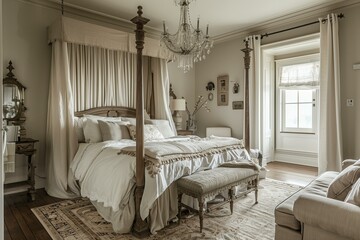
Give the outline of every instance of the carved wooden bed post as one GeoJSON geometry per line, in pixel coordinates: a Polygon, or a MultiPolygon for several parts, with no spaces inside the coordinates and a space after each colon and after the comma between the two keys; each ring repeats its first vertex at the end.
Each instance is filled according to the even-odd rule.
{"type": "Polygon", "coordinates": [[[245,148],[250,154],[250,140],[249,127],[250,129],[249,122],[249,74],[250,62],[251,58],[250,57],[250,52],[254,49],[249,48],[249,44],[247,39],[245,42],[245,48],[241,50],[245,53],[244,59],[245,75],[245,107],[244,105],[245,111],[245,131],[244,135],[245,141],[245,148]]]}
{"type": "Polygon", "coordinates": [[[142,53],[144,42],[144,33],[143,26],[150,20],[141,16],[143,12],[142,11],[142,7],[138,6],[137,16],[130,20],[137,26],[135,31],[136,35],[137,63],[136,98],[136,178],[135,201],[135,221],[133,227],[133,234],[139,237],[143,237],[149,234],[148,228],[148,224],[141,219],[140,212],[140,205],[143,194],[145,181],[145,173],[144,150],[144,138],[143,134],[144,118],[143,84],[142,73],[142,53]]]}

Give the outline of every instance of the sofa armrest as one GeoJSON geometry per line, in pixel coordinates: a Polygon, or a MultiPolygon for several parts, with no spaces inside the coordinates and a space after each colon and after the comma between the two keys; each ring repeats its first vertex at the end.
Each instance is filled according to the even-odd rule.
{"type": "Polygon", "coordinates": [[[360,239],[360,233],[359,229],[360,223],[360,207],[352,204],[320,196],[307,194],[303,194],[295,201],[293,210],[295,218],[305,224],[325,230],[325,231],[334,233],[340,236],[344,236],[351,239],[360,239]]]}
{"type": "Polygon", "coordinates": [[[342,162],[342,170],[343,170],[349,166],[355,163],[357,160],[351,159],[347,159],[343,161],[342,162]]]}

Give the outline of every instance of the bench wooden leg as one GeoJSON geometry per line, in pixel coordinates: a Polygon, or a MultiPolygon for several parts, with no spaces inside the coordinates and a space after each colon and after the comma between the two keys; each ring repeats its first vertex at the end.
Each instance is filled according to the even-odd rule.
{"type": "Polygon", "coordinates": [[[203,214],[204,200],[202,198],[198,198],[199,204],[199,211],[200,227],[200,233],[202,233],[203,225],[203,214]]]}
{"type": "Polygon", "coordinates": [[[180,224],[181,216],[181,212],[182,204],[181,206],[182,198],[183,193],[179,193],[178,196],[178,224],[180,224]]]}
{"type": "Polygon", "coordinates": [[[258,178],[254,180],[255,188],[255,204],[258,204],[258,186],[259,178],[258,178]]]}
{"type": "Polygon", "coordinates": [[[231,187],[228,191],[228,193],[230,201],[230,209],[232,215],[233,213],[233,190],[231,187]]]}

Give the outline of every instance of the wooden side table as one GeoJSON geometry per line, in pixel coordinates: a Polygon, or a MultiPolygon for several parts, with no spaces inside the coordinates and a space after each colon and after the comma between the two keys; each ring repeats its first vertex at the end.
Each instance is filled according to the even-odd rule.
{"type": "Polygon", "coordinates": [[[16,142],[16,148],[15,153],[18,154],[22,154],[28,157],[28,180],[24,183],[26,183],[31,186],[28,189],[28,194],[30,198],[31,196],[31,201],[34,201],[35,199],[36,192],[35,187],[35,168],[37,168],[33,165],[32,158],[36,151],[35,147],[35,143],[39,141],[31,138],[22,138],[16,142]]]}
{"type": "Polygon", "coordinates": [[[189,130],[177,130],[177,134],[180,135],[193,135],[193,131],[189,130]]]}

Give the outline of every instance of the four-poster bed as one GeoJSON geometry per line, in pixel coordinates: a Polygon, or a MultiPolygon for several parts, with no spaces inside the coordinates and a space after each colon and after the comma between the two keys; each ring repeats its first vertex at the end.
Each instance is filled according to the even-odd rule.
{"type": "MultiPolygon", "coordinates": [[[[147,229],[147,224],[141,218],[139,212],[140,203],[142,199],[143,194],[145,175],[144,177],[145,165],[144,152],[143,129],[143,125],[144,121],[143,117],[143,113],[142,78],[141,74],[137,74],[137,107],[136,118],[137,124],[136,128],[137,133],[140,133],[139,138],[136,142],[136,181],[135,200],[135,204],[136,216],[134,226],[134,233],[141,236],[147,229]]],[[[250,53],[252,50],[249,46],[246,40],[246,46],[242,50],[245,54],[244,60],[245,66],[245,126],[244,143],[246,151],[250,151],[249,119],[249,79],[250,57],[250,53]]],[[[142,51],[144,43],[144,33],[143,26],[150,20],[142,17],[142,8],[140,5],[138,8],[138,16],[137,16],[131,20],[136,26],[136,37],[137,59],[138,59],[137,64],[138,73],[142,72],[141,71],[142,65],[141,58],[142,60],[142,51]]]]}
{"type": "MultiPolygon", "coordinates": [[[[70,19],[62,18],[50,32],[53,45],[52,80],[50,85],[48,127],[48,140],[51,144],[47,149],[49,161],[47,190],[49,194],[59,197],[72,197],[81,195],[90,199],[102,217],[111,222],[115,231],[123,233],[133,230],[134,234],[139,236],[148,233],[148,228],[153,233],[167,225],[170,220],[175,218],[177,213],[177,199],[175,181],[182,177],[205,169],[214,168],[226,162],[251,162],[248,152],[243,149],[241,140],[231,138],[210,137],[205,139],[194,137],[182,137],[164,138],[165,134],[160,138],[145,141],[144,131],[150,129],[145,123],[163,124],[175,135],[169,107],[169,82],[167,70],[156,74],[162,79],[157,87],[162,95],[156,97],[161,99],[159,108],[163,108],[157,114],[158,120],[144,120],[144,91],[143,86],[144,71],[143,66],[144,32],[143,27],[149,20],[142,17],[142,8],[138,6],[138,16],[132,19],[136,26],[136,46],[126,45],[135,38],[124,32],[117,33],[111,30],[70,19]],[[79,55],[76,51],[78,42],[82,44],[101,47],[108,56],[116,55],[111,49],[134,52],[132,47],[136,47],[136,55],[129,57],[136,60],[136,70],[131,74],[125,85],[134,81],[133,77],[136,76],[136,97],[136,107],[129,101],[122,104],[117,102],[111,107],[105,107],[112,99],[102,102],[95,98],[106,99],[107,90],[116,97],[115,87],[119,87],[114,80],[105,82],[114,84],[109,90],[104,88],[88,92],[86,87],[73,80],[78,77],[76,73],[89,71],[75,68],[82,65],[81,60],[75,58],[87,51],[83,46],[79,55]],[[119,140],[100,140],[106,139],[99,130],[100,124],[113,124],[120,133],[124,126],[129,126],[130,137],[119,140]],[[86,119],[83,135],[88,131],[86,127],[94,120],[99,135],[99,140],[86,137],[86,141],[76,141],[77,123],[82,116],[86,119]],[[83,37],[76,29],[92,36],[98,36],[104,40],[83,37]],[[86,96],[96,105],[88,106],[82,102],[87,102],[86,96]],[[114,37],[106,43],[104,36],[114,37]],[[68,108],[56,108],[64,103],[68,108]],[[106,118],[94,118],[90,115],[98,115],[106,118]],[[120,45],[116,45],[116,41],[122,41],[120,45]],[[68,171],[68,175],[60,175],[68,171]],[[102,35],[94,34],[101,31],[102,35]],[[96,96],[92,97],[93,91],[96,96]],[[127,107],[117,107],[122,105],[127,107]]],[[[158,52],[147,49],[151,56],[160,57],[158,52]]],[[[166,65],[163,55],[162,60],[156,67],[161,68],[161,64],[166,65]]],[[[89,82],[87,74],[79,82],[89,82]]],[[[95,47],[90,49],[91,54],[100,50],[95,47]]],[[[133,84],[130,89],[126,89],[121,93],[126,94],[125,90],[133,91],[133,84]]],[[[157,108],[160,99],[155,99],[157,108]]],[[[166,128],[160,127],[160,134],[166,128]]]]}

